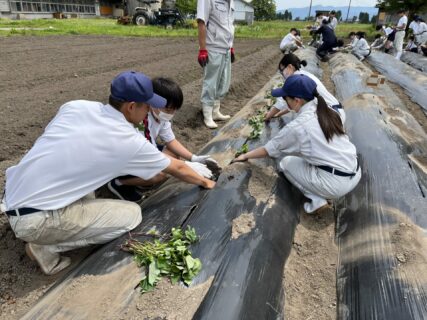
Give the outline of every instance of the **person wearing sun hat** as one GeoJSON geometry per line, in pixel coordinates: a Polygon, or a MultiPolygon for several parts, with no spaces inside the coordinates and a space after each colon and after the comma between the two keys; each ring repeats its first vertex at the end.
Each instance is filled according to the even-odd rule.
{"type": "Polygon", "coordinates": [[[154,93],[151,79],[141,73],[127,70],[114,78],[111,84],[109,103],[105,104],[98,102],[81,100],[71,101],[64,104],[35,143],[18,164],[7,169],[5,192],[0,210],[5,213],[17,238],[27,242],[26,251],[29,257],[37,262],[45,274],[55,274],[71,264],[70,258],[61,256],[59,253],[93,244],[105,243],[135,228],[141,221],[141,208],[136,204],[128,201],[107,199],[95,199],[92,193],[115,177],[128,174],[148,179],[163,171],[186,182],[213,189],[214,182],[200,176],[182,161],[168,158],[155,147],[135,128],[147,115],[149,108],[164,108],[167,100],[154,93]]]}
{"type": "Polygon", "coordinates": [[[342,122],[339,114],[329,107],[322,96],[317,92],[316,83],[306,75],[299,74],[290,76],[285,82],[282,88],[272,90],[272,97],[283,97],[292,111],[297,113],[297,117],[284,128],[264,146],[253,150],[234,159],[235,162],[257,158],[270,157],[280,159],[280,169],[291,183],[295,185],[310,201],[304,203],[304,210],[308,213],[315,213],[329,206],[327,199],[336,199],[343,196],[355,188],[361,177],[361,170],[357,158],[355,146],[351,143],[343,128],[342,122]]]}

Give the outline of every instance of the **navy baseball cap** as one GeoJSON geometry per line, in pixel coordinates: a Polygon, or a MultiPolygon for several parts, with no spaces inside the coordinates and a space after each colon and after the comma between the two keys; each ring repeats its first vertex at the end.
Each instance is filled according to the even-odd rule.
{"type": "Polygon", "coordinates": [[[317,86],[313,80],[307,76],[302,74],[295,74],[287,78],[282,88],[278,88],[271,91],[271,95],[274,97],[286,97],[286,96],[302,98],[308,101],[314,99],[314,92],[317,86]]]}
{"type": "Polygon", "coordinates": [[[164,108],[167,103],[166,99],[154,93],[151,79],[142,73],[131,71],[126,71],[121,73],[113,79],[110,90],[112,98],[122,102],[129,102],[146,103],[155,108],[164,108]]]}

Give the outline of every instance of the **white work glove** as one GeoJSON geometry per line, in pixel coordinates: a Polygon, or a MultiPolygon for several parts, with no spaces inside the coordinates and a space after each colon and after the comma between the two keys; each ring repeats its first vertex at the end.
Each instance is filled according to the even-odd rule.
{"type": "Polygon", "coordinates": [[[193,154],[191,158],[191,162],[196,162],[200,163],[205,164],[208,162],[212,162],[218,165],[217,161],[210,157],[210,155],[202,155],[196,156],[198,155],[193,154]]]}
{"type": "Polygon", "coordinates": [[[193,162],[185,161],[185,164],[195,171],[195,172],[204,177],[210,179],[212,176],[213,175],[211,170],[207,168],[207,166],[201,163],[197,162],[193,162]]]}

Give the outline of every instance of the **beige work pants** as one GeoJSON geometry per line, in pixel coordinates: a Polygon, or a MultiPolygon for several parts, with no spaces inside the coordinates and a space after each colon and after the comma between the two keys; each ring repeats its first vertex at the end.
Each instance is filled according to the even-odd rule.
{"type": "Polygon", "coordinates": [[[91,195],[83,198],[61,209],[42,211],[22,216],[10,216],[9,219],[10,224],[15,233],[16,237],[30,243],[47,246],[50,252],[62,252],[94,244],[102,244],[114,239],[131,230],[140,224],[141,220],[141,209],[136,203],[121,200],[105,199],[96,199],[91,195]]]}

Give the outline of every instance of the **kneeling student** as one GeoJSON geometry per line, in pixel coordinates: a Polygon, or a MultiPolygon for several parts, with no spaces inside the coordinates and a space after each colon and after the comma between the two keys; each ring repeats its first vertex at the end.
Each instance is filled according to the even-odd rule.
{"type": "Polygon", "coordinates": [[[365,33],[360,31],[356,33],[356,38],[358,39],[351,51],[353,55],[354,55],[361,61],[363,61],[371,52],[371,51],[370,47],[365,38],[365,33]]]}
{"type": "MultiPolygon", "coordinates": [[[[196,155],[192,153],[177,140],[173,132],[171,122],[176,111],[180,109],[183,103],[183,94],[181,89],[178,84],[171,80],[166,78],[155,78],[152,80],[153,86],[153,92],[167,100],[167,104],[165,108],[161,109],[150,107],[148,114],[141,124],[141,132],[150,143],[161,151],[168,157],[185,159],[188,166],[205,178],[212,178],[212,172],[204,165],[209,161],[217,163],[208,155],[196,155]],[[158,145],[157,140],[159,137],[166,145],[158,145]]],[[[123,200],[136,201],[141,200],[142,196],[138,191],[136,187],[150,187],[164,182],[169,176],[161,172],[149,180],[145,180],[139,177],[131,176],[122,176],[112,180],[108,184],[109,190],[119,198],[123,200]]]]}
{"type": "Polygon", "coordinates": [[[313,213],[328,205],[327,199],[336,199],[345,195],[355,188],[361,177],[361,170],[358,163],[355,146],[350,142],[348,137],[345,133],[339,114],[328,107],[324,99],[317,91],[315,81],[304,75],[293,75],[286,80],[283,87],[272,91],[273,97],[283,97],[291,110],[297,113],[297,117],[283,128],[264,146],[253,150],[234,159],[234,161],[246,161],[250,159],[268,157],[281,158],[280,169],[291,183],[297,187],[311,201],[304,204],[304,208],[307,213],[313,213]]]}
{"type": "Polygon", "coordinates": [[[120,175],[131,174],[148,180],[162,172],[172,175],[183,181],[211,189],[216,183],[199,175],[182,161],[167,157],[145,139],[135,128],[146,116],[150,108],[163,109],[168,101],[152,91],[152,80],[141,73],[126,71],[114,78],[111,84],[108,104],[93,101],[77,100],[65,103],[34,144],[18,164],[7,169],[5,192],[0,209],[4,211],[17,238],[27,242],[26,251],[30,258],[36,260],[45,274],[50,275],[57,273],[70,265],[71,259],[60,254],[64,252],[89,245],[106,243],[132,230],[142,222],[141,207],[129,201],[93,198],[95,190],[120,175]]]}

